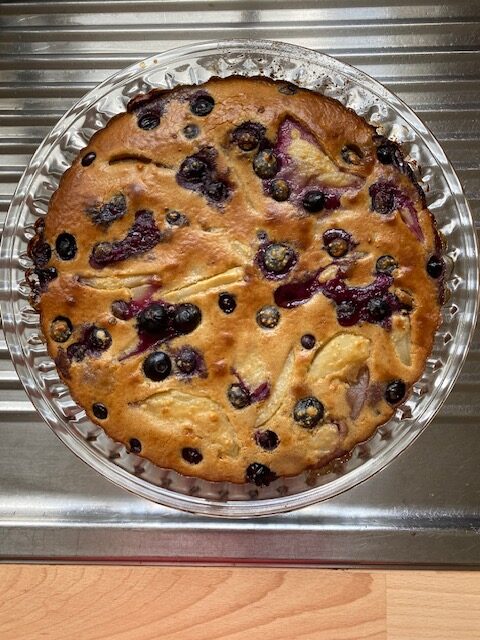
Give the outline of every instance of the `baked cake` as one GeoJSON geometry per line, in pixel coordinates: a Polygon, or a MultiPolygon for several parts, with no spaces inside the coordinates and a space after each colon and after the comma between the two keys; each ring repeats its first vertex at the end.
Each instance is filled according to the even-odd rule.
{"type": "Polygon", "coordinates": [[[390,418],[424,368],[439,323],[444,267],[441,242],[423,194],[398,146],[377,133],[366,121],[331,98],[272,79],[231,77],[134,97],[126,110],[95,135],[63,177],[28,249],[34,264],[28,275],[48,349],[73,397],[109,436],[157,465],[209,480],[266,485],[276,478],[323,466],[348,452],[390,418]]]}

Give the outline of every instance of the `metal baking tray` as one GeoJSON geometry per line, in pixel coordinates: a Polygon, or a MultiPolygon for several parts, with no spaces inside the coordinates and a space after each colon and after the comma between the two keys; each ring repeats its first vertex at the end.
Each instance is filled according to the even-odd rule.
{"type": "MultiPolygon", "coordinates": [[[[0,556],[3,560],[225,563],[239,563],[352,566],[369,565],[480,566],[480,333],[478,329],[461,376],[440,415],[413,446],[381,473],[360,486],[332,500],[296,512],[252,521],[217,520],[180,513],[137,498],[113,486],[74,457],[41,421],[25,395],[11,364],[4,340],[0,339],[0,556]]],[[[17,181],[38,144],[69,106],[105,77],[136,60],[180,44],[216,38],[259,36],[282,40],[320,50],[365,70],[401,96],[433,130],[458,172],[479,228],[480,224],[480,7],[470,1],[435,3],[401,0],[382,4],[381,0],[324,2],[196,0],[116,2],[0,3],[0,218],[2,224],[17,181]]]]}

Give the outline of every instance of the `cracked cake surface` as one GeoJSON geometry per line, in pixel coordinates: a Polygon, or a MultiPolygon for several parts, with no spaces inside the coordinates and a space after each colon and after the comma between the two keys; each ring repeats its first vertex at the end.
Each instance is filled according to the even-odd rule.
{"type": "Polygon", "coordinates": [[[91,139],[62,178],[45,218],[39,219],[28,251],[35,265],[28,274],[34,305],[39,309],[43,334],[60,376],[89,417],[117,441],[160,466],[209,480],[269,484],[272,480],[322,466],[348,453],[390,418],[423,371],[439,323],[444,271],[440,238],[422,192],[398,146],[377,133],[366,121],[333,99],[272,79],[232,77],[138,96],[91,139]]]}

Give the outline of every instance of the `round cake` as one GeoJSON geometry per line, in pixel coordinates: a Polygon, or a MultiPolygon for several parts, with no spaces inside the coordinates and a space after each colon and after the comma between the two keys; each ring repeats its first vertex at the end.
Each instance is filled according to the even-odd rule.
{"type": "Polygon", "coordinates": [[[35,265],[27,274],[48,350],[73,397],[110,437],[161,467],[213,481],[252,482],[259,486],[310,469],[317,469],[348,453],[390,418],[423,371],[440,319],[444,270],[441,242],[423,194],[398,146],[382,136],[362,118],[333,99],[289,84],[264,78],[232,77],[138,96],[102,130],[96,133],[62,178],[45,218],[39,219],[28,252],[35,265]]]}

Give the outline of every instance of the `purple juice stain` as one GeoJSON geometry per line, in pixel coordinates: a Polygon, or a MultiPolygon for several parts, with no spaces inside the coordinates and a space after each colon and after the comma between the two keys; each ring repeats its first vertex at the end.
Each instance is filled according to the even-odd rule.
{"type": "Polygon", "coordinates": [[[176,181],[182,187],[200,193],[210,201],[219,204],[226,200],[230,194],[230,186],[228,182],[220,177],[216,167],[217,151],[212,147],[204,147],[196,153],[186,158],[182,163],[176,175],[176,181]]]}
{"type": "Polygon", "coordinates": [[[361,321],[378,324],[387,330],[391,327],[390,315],[401,310],[401,304],[395,295],[388,290],[394,280],[389,274],[379,274],[372,283],[364,287],[352,287],[348,285],[340,274],[322,284],[318,280],[319,271],[303,281],[292,282],[278,287],[274,294],[274,300],[279,307],[288,308],[293,308],[307,302],[316,294],[320,292],[335,303],[337,312],[337,320],[341,326],[351,326],[361,321]],[[377,307],[372,301],[379,301],[384,309],[389,310],[379,315],[377,307]]]}
{"type": "Polygon", "coordinates": [[[157,228],[152,212],[148,210],[140,210],[135,215],[135,221],[124,239],[111,242],[102,242],[98,243],[93,247],[89,262],[92,267],[96,269],[101,269],[112,264],[123,261],[136,255],[145,253],[155,247],[163,238],[163,233],[157,228]]]}
{"type": "Polygon", "coordinates": [[[372,209],[383,215],[387,215],[398,209],[403,221],[419,241],[424,241],[424,236],[418,220],[417,213],[412,201],[401,189],[397,187],[393,181],[378,181],[370,186],[369,191],[372,203],[372,209]]]}
{"type": "Polygon", "coordinates": [[[113,196],[110,201],[103,203],[97,205],[86,209],[86,212],[94,224],[98,225],[105,229],[115,221],[123,217],[127,211],[127,204],[125,196],[120,193],[113,196]]]}
{"type": "Polygon", "coordinates": [[[262,401],[266,399],[270,396],[271,389],[271,385],[268,381],[262,382],[259,386],[252,390],[250,388],[241,377],[236,369],[232,368],[230,372],[234,375],[238,382],[238,384],[244,393],[249,399],[249,404],[251,404],[262,401]]]}
{"type": "MultiPolygon", "coordinates": [[[[279,163],[279,169],[274,179],[282,179],[288,184],[290,191],[290,200],[300,207],[305,194],[312,189],[319,189],[323,192],[325,200],[323,209],[331,211],[339,208],[341,204],[340,199],[342,195],[353,187],[327,187],[321,183],[321,179],[311,175],[302,174],[295,159],[288,153],[293,137],[292,133],[297,132],[301,139],[305,140],[317,148],[321,148],[314,136],[302,125],[288,117],[280,124],[276,143],[273,149],[279,163]]],[[[264,191],[267,195],[271,193],[271,180],[263,180],[264,191]]],[[[361,184],[360,179],[358,179],[357,189],[361,184]]]]}

